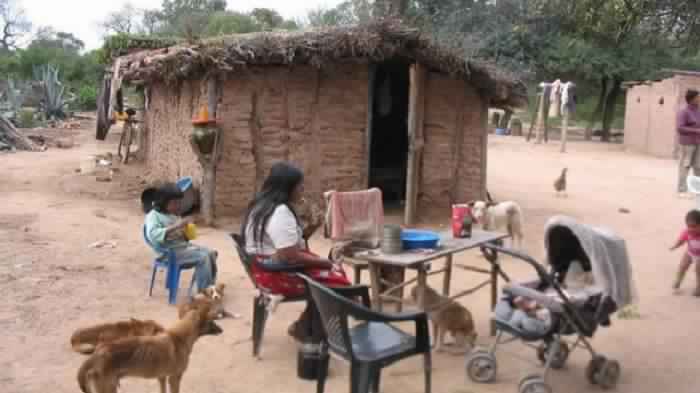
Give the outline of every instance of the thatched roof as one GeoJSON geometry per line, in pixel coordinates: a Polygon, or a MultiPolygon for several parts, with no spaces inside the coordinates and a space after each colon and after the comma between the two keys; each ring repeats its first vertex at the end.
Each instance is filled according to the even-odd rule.
{"type": "Polygon", "coordinates": [[[522,82],[492,65],[483,62],[467,60],[462,54],[438,44],[416,29],[409,28],[396,22],[385,21],[367,25],[336,27],[302,31],[254,33],[221,37],[192,44],[182,44],[161,49],[141,51],[120,58],[120,68],[124,80],[137,84],[146,84],[156,81],[170,82],[199,77],[209,74],[234,73],[251,66],[282,65],[310,65],[320,68],[329,63],[358,62],[378,62],[394,59],[402,59],[412,62],[419,62],[430,69],[468,81],[490,97],[493,105],[502,106],[520,106],[526,102],[526,87],[522,82]]]}

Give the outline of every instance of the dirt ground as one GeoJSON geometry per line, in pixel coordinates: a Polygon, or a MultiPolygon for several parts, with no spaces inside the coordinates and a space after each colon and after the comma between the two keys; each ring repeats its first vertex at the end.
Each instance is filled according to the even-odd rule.
{"type": "MultiPolygon", "coordinates": [[[[75,329],[89,324],[133,317],[155,319],[167,325],[176,319],[175,309],[167,305],[161,274],[152,298],[146,296],[153,254],[143,242],[138,197],[143,185],[132,176],[142,170],[135,165],[116,173],[113,183],[97,183],[94,177],[76,174],[81,156],[115,150],[116,133],[106,142],[95,142],[93,127],[71,133],[76,143],[74,148],[0,155],[0,330],[5,336],[0,342],[0,391],[9,393],[78,392],[75,376],[83,357],[70,351],[68,338],[75,329]],[[91,243],[103,240],[115,241],[117,248],[88,248],[91,243]]],[[[538,258],[543,254],[543,224],[553,214],[568,214],[587,223],[609,226],[626,238],[640,295],[640,319],[614,320],[612,328],[600,330],[592,343],[601,353],[620,360],[624,371],[617,391],[634,393],[697,392],[694,382],[700,370],[695,354],[699,347],[700,299],[690,296],[695,277],[688,275],[681,295],[671,293],[670,284],[680,255],[666,251],[681,229],[684,214],[694,203],[674,196],[675,162],[626,153],[621,145],[571,142],[568,155],[559,154],[556,143],[542,146],[529,145],[519,138],[493,136],[489,142],[488,187],[494,198],[521,202],[526,223],[526,249],[538,258]],[[569,198],[555,198],[551,184],[563,166],[569,167],[569,198]],[[629,208],[630,214],[619,213],[618,208],[629,208]]],[[[286,335],[286,326],[300,311],[301,305],[283,305],[268,323],[261,362],[251,358],[250,330],[252,289],[225,233],[237,229],[237,222],[223,220],[219,230],[201,229],[199,242],[219,250],[220,279],[227,284],[227,308],[243,317],[221,321],[224,335],[204,338],[196,344],[182,388],[183,393],[307,392],[315,389],[315,384],[296,379],[296,347],[286,335]]],[[[499,353],[499,380],[493,385],[476,385],[466,381],[463,358],[440,353],[434,356],[434,393],[516,392],[519,378],[538,369],[533,351],[516,344],[499,353]]],[[[388,368],[383,377],[382,392],[422,393],[421,361],[413,358],[388,368]]],[[[551,374],[554,391],[570,393],[598,391],[583,378],[588,354],[576,352],[565,369],[551,374]]],[[[461,300],[472,311],[478,324],[480,345],[488,345],[488,294],[487,290],[461,300]]],[[[333,360],[327,393],[348,391],[348,368],[333,360]]],[[[136,393],[157,392],[156,381],[124,380],[120,391],[136,393]]],[[[516,261],[504,260],[505,269],[517,279],[531,278],[534,273],[516,261]]],[[[458,268],[452,280],[453,291],[482,279],[458,268]]],[[[487,264],[476,252],[459,256],[456,263],[487,264]]],[[[329,243],[316,237],[310,245],[325,254],[329,243]]],[[[435,228],[446,227],[448,216],[435,228]]]]}

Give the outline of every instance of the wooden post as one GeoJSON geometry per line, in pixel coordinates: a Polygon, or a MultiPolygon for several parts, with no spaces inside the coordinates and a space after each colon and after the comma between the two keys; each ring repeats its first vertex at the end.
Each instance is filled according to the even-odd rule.
{"type": "MultiPolygon", "coordinates": [[[[213,150],[211,154],[204,154],[200,151],[198,146],[193,137],[190,138],[190,143],[194,152],[197,156],[203,171],[203,175],[201,185],[201,210],[206,226],[213,226],[215,217],[216,169],[220,158],[222,146],[222,131],[216,126],[213,150]]],[[[216,114],[219,98],[219,91],[216,77],[210,77],[207,81],[207,99],[209,115],[211,119],[216,119],[216,114]]]]}
{"type": "Polygon", "coordinates": [[[568,130],[569,118],[570,116],[568,108],[564,108],[562,125],[561,138],[561,145],[560,152],[565,154],[566,150],[566,146],[568,130]]]}
{"type": "Polygon", "coordinates": [[[452,159],[454,165],[452,169],[452,184],[449,191],[450,195],[450,203],[459,203],[460,199],[459,192],[461,184],[460,179],[460,170],[463,160],[463,152],[465,128],[466,97],[467,91],[466,83],[465,88],[454,98],[457,113],[452,145],[452,159]]]}
{"type": "Polygon", "coordinates": [[[424,121],[426,69],[419,62],[411,66],[410,73],[409,111],[408,126],[409,148],[408,155],[406,189],[406,204],[404,221],[405,225],[414,225],[416,218],[416,208],[419,183],[420,159],[424,144],[423,125],[424,121]]]}
{"type": "Polygon", "coordinates": [[[543,82],[542,87],[543,85],[542,91],[540,94],[539,106],[537,112],[535,128],[536,137],[535,138],[535,143],[538,144],[542,143],[543,136],[546,132],[547,104],[548,98],[545,93],[546,89],[543,87],[547,84],[543,82]]]}

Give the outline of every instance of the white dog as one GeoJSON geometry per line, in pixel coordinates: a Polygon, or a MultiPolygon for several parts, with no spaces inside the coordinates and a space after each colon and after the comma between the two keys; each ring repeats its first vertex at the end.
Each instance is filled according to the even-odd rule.
{"type": "Polygon", "coordinates": [[[523,233],[523,219],[521,210],[518,204],[512,201],[508,201],[492,204],[482,201],[475,201],[471,207],[472,215],[477,222],[481,223],[483,229],[492,231],[505,230],[511,238],[511,244],[513,248],[522,249],[523,233]]]}

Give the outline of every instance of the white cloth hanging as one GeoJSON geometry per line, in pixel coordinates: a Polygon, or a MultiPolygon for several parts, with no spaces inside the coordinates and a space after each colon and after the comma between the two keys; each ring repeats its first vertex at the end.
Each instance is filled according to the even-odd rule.
{"type": "Polygon", "coordinates": [[[561,81],[558,79],[551,84],[550,98],[549,117],[551,118],[555,118],[560,116],[561,90],[561,81]]]}
{"type": "Polygon", "coordinates": [[[566,113],[568,110],[568,113],[573,114],[575,111],[575,84],[572,82],[567,82],[561,85],[561,113],[566,113]]]}

